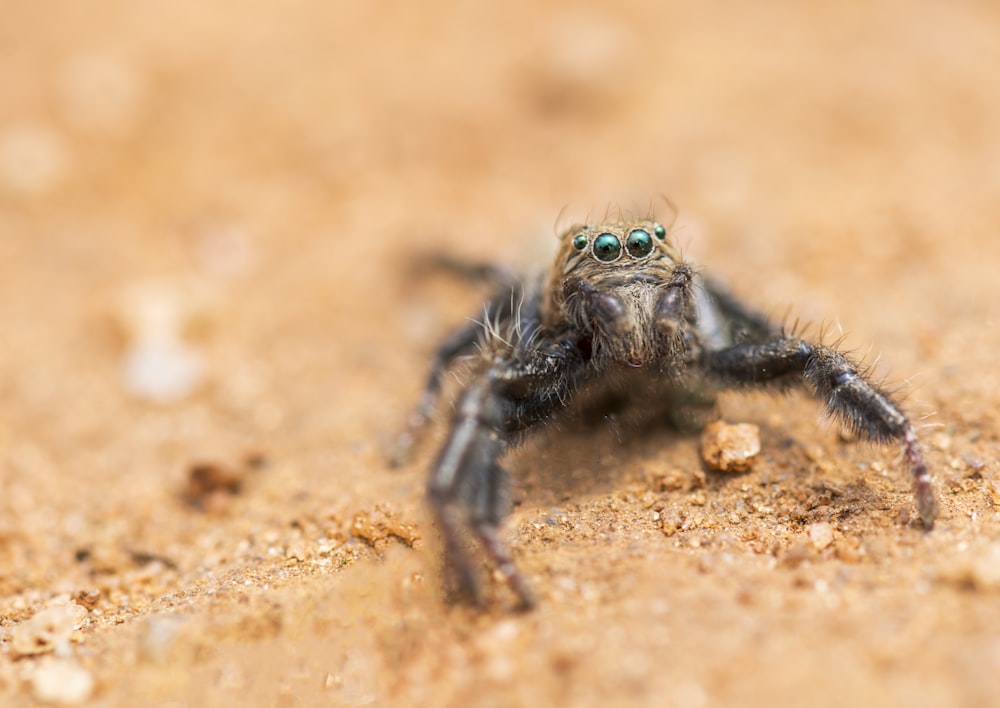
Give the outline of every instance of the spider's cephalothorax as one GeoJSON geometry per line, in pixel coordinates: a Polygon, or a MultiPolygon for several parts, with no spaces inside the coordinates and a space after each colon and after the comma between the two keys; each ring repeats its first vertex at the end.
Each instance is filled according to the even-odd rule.
{"type": "Polygon", "coordinates": [[[674,422],[685,419],[678,407],[696,397],[704,406],[705,396],[682,395],[697,389],[756,386],[787,388],[803,385],[824,401],[827,410],[864,440],[902,445],[923,527],[932,527],[936,514],[935,496],[914,429],[892,398],[868,379],[853,361],[833,348],[791,336],[699,274],[671,244],[664,226],[649,219],[572,227],[560,236],[561,244],[549,276],[522,280],[494,267],[463,268],[466,272],[495,280],[496,294],[486,303],[484,323],[471,322],[455,331],[438,350],[423,397],[396,452],[406,452],[434,409],[444,373],[456,358],[479,350],[481,362],[456,403],[450,432],[430,471],[429,496],[443,535],[448,564],[462,593],[478,600],[478,578],[462,538],[471,530],[526,607],[534,599],[499,538],[498,528],[507,509],[507,478],[499,459],[524,433],[574,409],[575,404],[599,405],[605,388],[618,400],[626,397],[674,422]]]}
{"type": "Polygon", "coordinates": [[[567,325],[587,339],[593,361],[598,365],[618,363],[637,368],[658,363],[668,352],[683,349],[684,327],[694,321],[693,301],[694,275],[690,266],[680,261],[678,253],[666,239],[665,227],[652,222],[639,222],[577,227],[565,233],[546,295],[543,324],[550,329],[567,325]]]}

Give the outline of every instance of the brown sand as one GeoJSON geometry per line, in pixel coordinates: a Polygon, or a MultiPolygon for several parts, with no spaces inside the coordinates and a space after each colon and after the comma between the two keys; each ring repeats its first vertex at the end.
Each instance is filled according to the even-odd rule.
{"type": "Polygon", "coordinates": [[[0,702],[17,706],[43,698],[101,705],[863,705],[995,705],[1000,683],[1000,480],[997,433],[1000,266],[1000,17],[996,3],[793,3],[608,3],[606,8],[547,3],[205,2],[4,3],[0,45],[0,702]],[[932,534],[921,533],[898,452],[845,442],[808,397],[726,396],[724,419],[759,425],[763,452],[746,474],[704,473],[695,437],[666,431],[566,430],[536,438],[510,460],[517,506],[504,531],[542,603],[533,614],[510,614],[511,595],[498,584],[487,612],[443,605],[437,582],[437,540],[423,503],[424,477],[441,425],[409,466],[390,471],[383,454],[415,401],[436,341],[475,310],[482,292],[448,279],[413,275],[412,258],[436,250],[472,260],[542,264],[551,250],[553,225],[602,214],[609,204],[668,213],[660,194],[680,207],[675,233],[687,253],[767,312],[824,326],[905,390],[940,492],[943,515],[932,534]],[[194,355],[204,364],[195,391],[165,404],[145,400],[123,376],[124,360],[145,342],[181,367],[194,355]],[[78,606],[48,636],[29,617],[69,602],[78,606]]]}

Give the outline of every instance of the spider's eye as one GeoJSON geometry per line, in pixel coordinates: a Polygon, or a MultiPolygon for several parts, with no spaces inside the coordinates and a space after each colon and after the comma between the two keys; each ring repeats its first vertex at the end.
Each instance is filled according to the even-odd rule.
{"type": "Polygon", "coordinates": [[[572,244],[575,249],[583,251],[587,247],[588,243],[588,238],[584,234],[580,234],[573,238],[572,244]]]}
{"type": "Polygon", "coordinates": [[[658,239],[663,240],[666,235],[666,229],[662,225],[656,224],[654,228],[654,233],[658,239]]]}
{"type": "Polygon", "coordinates": [[[596,258],[601,261],[608,262],[616,260],[621,255],[621,243],[615,235],[608,233],[604,233],[596,237],[593,243],[593,252],[596,258]]]}
{"type": "Polygon", "coordinates": [[[645,230],[637,229],[631,232],[627,238],[626,243],[626,248],[630,256],[634,258],[642,258],[650,254],[653,249],[653,242],[649,233],[645,230]]]}

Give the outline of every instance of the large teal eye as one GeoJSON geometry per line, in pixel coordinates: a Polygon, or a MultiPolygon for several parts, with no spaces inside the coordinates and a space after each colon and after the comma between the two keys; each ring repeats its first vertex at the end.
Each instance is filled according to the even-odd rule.
{"type": "Polygon", "coordinates": [[[626,248],[630,256],[634,258],[642,258],[650,254],[653,248],[653,243],[652,238],[648,232],[640,229],[636,229],[631,232],[627,238],[626,243],[626,248]]]}
{"type": "Polygon", "coordinates": [[[657,224],[654,228],[654,233],[659,240],[664,240],[666,233],[666,229],[661,225],[657,224]]]}
{"type": "Polygon", "coordinates": [[[573,239],[572,244],[574,248],[581,251],[585,249],[588,244],[588,240],[587,236],[583,234],[579,234],[573,239]]]}
{"type": "Polygon", "coordinates": [[[603,233],[596,238],[593,243],[593,252],[596,258],[601,261],[608,262],[616,260],[621,255],[621,243],[615,235],[608,233],[603,233]]]}

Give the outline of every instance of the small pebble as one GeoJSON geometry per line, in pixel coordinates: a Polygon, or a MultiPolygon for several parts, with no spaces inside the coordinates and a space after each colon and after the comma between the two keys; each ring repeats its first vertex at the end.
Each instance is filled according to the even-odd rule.
{"type": "Polygon", "coordinates": [[[988,481],[986,487],[988,497],[991,503],[995,506],[1000,506],[1000,479],[993,478],[988,481]]]}
{"type": "Polygon", "coordinates": [[[421,538],[421,532],[416,524],[400,519],[398,514],[388,505],[377,504],[372,512],[363,510],[356,513],[353,518],[350,529],[352,535],[366,541],[376,549],[380,551],[385,548],[390,537],[394,537],[411,547],[415,547],[421,538]]]}
{"type": "Polygon", "coordinates": [[[137,397],[160,403],[167,403],[185,398],[195,391],[204,378],[205,364],[203,355],[187,342],[187,334],[208,319],[211,296],[204,288],[199,288],[197,282],[179,281],[140,281],[122,291],[115,316],[117,323],[127,342],[127,349],[123,363],[123,377],[126,390],[137,397]]]}
{"type": "Polygon", "coordinates": [[[87,701],[92,695],[95,683],[91,674],[72,660],[54,660],[41,663],[35,670],[31,678],[31,684],[34,696],[39,701],[64,705],[75,705],[87,701]]]}
{"type": "Polygon", "coordinates": [[[41,654],[53,651],[61,644],[68,642],[73,632],[87,616],[87,609],[75,604],[59,604],[42,609],[30,618],[14,626],[11,630],[11,652],[17,657],[41,654]]]}
{"type": "Polygon", "coordinates": [[[815,550],[823,550],[832,544],[834,539],[834,533],[832,525],[826,522],[817,522],[809,525],[806,530],[811,544],[815,550]]]}
{"type": "Polygon", "coordinates": [[[752,424],[728,424],[721,421],[715,421],[706,426],[701,437],[701,452],[704,463],[712,470],[724,472],[746,472],[751,468],[760,450],[759,427],[752,424]]]}
{"type": "Polygon", "coordinates": [[[92,610],[96,607],[98,602],[101,598],[101,592],[99,589],[92,588],[79,591],[73,596],[73,602],[87,610],[92,610]]]}
{"type": "Polygon", "coordinates": [[[193,507],[210,513],[219,514],[226,512],[230,505],[231,498],[241,492],[249,467],[245,466],[238,467],[214,462],[197,462],[189,466],[186,485],[183,494],[184,499],[193,507]]]}
{"type": "Polygon", "coordinates": [[[202,357],[180,341],[165,340],[142,342],[127,353],[123,370],[126,389],[131,393],[141,398],[162,403],[183,399],[192,393],[201,381],[204,367],[202,357]]]}

